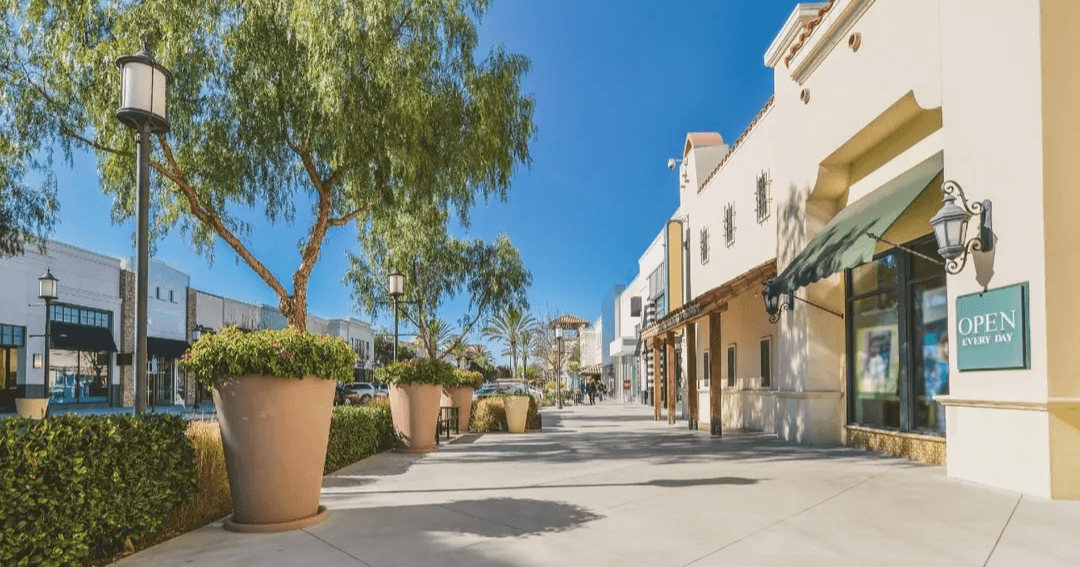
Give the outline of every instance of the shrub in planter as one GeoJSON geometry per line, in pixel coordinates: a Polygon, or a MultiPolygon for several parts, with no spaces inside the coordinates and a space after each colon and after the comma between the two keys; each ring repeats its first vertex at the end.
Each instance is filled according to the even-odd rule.
{"type": "Polygon", "coordinates": [[[180,367],[201,384],[212,386],[230,484],[234,515],[226,521],[226,528],[239,531],[280,531],[304,527],[325,519],[325,511],[318,503],[328,440],[335,382],[351,380],[355,353],[341,338],[322,337],[293,328],[245,333],[233,326],[215,335],[205,335],[185,354],[180,367]]]}
{"type": "Polygon", "coordinates": [[[341,406],[334,408],[324,470],[325,475],[390,447],[394,444],[394,429],[389,407],[376,407],[341,406]]]}
{"type": "Polygon", "coordinates": [[[458,408],[458,431],[468,431],[471,417],[471,409],[473,398],[473,391],[483,383],[484,379],[483,375],[479,372],[456,369],[448,384],[444,386],[440,405],[442,406],[458,408]]]}
{"type": "MultiPolygon", "coordinates": [[[[492,432],[507,431],[505,404],[502,396],[483,396],[472,402],[472,419],[470,425],[471,431],[484,432],[492,432]]],[[[530,395],[529,406],[526,421],[526,430],[534,430],[541,428],[537,400],[530,395]]]]}
{"type": "Polygon", "coordinates": [[[389,394],[392,418],[397,435],[400,449],[411,452],[426,452],[434,449],[440,403],[443,387],[453,382],[455,368],[446,362],[430,359],[414,359],[407,361],[395,363],[379,368],[376,372],[377,380],[391,384],[389,394]]]}
{"type": "Polygon", "coordinates": [[[113,555],[144,535],[159,529],[173,511],[196,495],[197,488],[194,450],[186,435],[187,424],[179,416],[149,415],[76,416],[68,415],[37,420],[14,418],[0,420],[0,518],[0,565],[76,565],[113,555]]]}

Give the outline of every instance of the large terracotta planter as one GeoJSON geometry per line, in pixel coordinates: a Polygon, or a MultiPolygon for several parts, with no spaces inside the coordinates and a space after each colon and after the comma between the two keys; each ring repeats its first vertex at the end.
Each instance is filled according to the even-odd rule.
{"type": "Polygon", "coordinates": [[[46,414],[49,402],[49,398],[16,398],[16,408],[18,417],[27,418],[42,419],[46,414]]]}
{"type": "Polygon", "coordinates": [[[394,426],[398,433],[399,443],[398,450],[408,452],[426,452],[434,450],[439,414],[442,386],[431,384],[412,384],[400,385],[394,384],[389,388],[389,398],[394,426]]]}
{"type": "Polygon", "coordinates": [[[504,398],[504,404],[508,430],[512,433],[524,433],[526,425],[529,403],[529,398],[524,396],[508,396],[504,398]]]}
{"type": "Polygon", "coordinates": [[[444,387],[442,393],[440,404],[441,406],[454,407],[458,408],[459,425],[458,432],[464,432],[468,430],[471,416],[471,408],[474,388],[465,386],[457,387],[444,387]]]}
{"type": "Polygon", "coordinates": [[[335,381],[313,377],[290,379],[261,376],[243,376],[228,379],[212,391],[220,428],[234,512],[225,522],[226,530],[247,532],[279,532],[307,527],[326,519],[326,510],[319,503],[331,418],[335,381]]]}

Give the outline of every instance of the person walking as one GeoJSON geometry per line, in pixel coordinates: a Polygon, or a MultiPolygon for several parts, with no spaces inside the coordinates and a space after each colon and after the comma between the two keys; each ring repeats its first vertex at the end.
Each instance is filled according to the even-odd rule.
{"type": "Polygon", "coordinates": [[[595,399],[597,391],[595,381],[590,381],[587,387],[587,391],[590,405],[595,405],[595,399]]]}

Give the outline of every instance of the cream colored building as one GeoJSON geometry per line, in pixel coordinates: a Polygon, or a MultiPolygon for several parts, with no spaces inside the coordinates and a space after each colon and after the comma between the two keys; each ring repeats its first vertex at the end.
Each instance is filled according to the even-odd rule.
{"type": "MultiPolygon", "coordinates": [[[[1080,127],[1080,61],[1073,43],[1080,34],[1080,3],[1073,0],[834,0],[797,6],[765,53],[764,63],[774,70],[774,94],[739,139],[727,145],[718,134],[691,133],[684,142],[679,208],[665,228],[667,312],[641,331],[644,344],[657,358],[678,363],[652,365],[653,378],[688,401],[684,413],[676,410],[676,396],[656,396],[655,417],[708,425],[714,434],[737,429],[764,430],[796,443],[863,447],[946,465],[949,476],[1044,497],[1080,499],[1080,329],[1075,325],[1080,305],[1071,294],[1080,278],[1074,243],[1080,241],[1080,127]],[[984,291],[1024,289],[1024,363],[978,369],[957,363],[968,331],[957,318],[958,301],[977,306],[984,291]],[[929,220],[942,208],[943,186],[960,185],[970,202],[992,202],[992,252],[973,252],[962,270],[946,271],[929,220]],[[766,310],[762,290],[765,283],[780,307],[772,317],[766,310]]],[[[979,216],[972,218],[965,241],[979,235],[979,216]]]]}

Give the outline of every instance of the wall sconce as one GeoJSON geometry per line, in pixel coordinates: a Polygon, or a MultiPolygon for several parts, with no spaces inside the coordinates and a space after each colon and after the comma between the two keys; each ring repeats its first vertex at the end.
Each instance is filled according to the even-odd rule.
{"type": "Polygon", "coordinates": [[[41,369],[43,366],[43,360],[41,354],[35,353],[33,356],[33,360],[32,365],[34,369],[41,369]]]}
{"type": "Polygon", "coordinates": [[[766,283],[763,290],[762,295],[764,299],[766,311],[769,315],[770,322],[775,324],[779,321],[781,312],[785,310],[792,311],[794,304],[794,293],[786,294],[786,300],[781,303],[781,297],[785,294],[773,294],[770,287],[769,283],[766,283]]]}
{"type": "Polygon", "coordinates": [[[990,252],[993,248],[993,239],[991,209],[991,202],[987,200],[969,203],[960,185],[953,181],[946,181],[942,184],[943,206],[929,222],[933,229],[938,246],[938,254],[946,260],[946,271],[951,274],[958,274],[965,266],[970,251],[990,252]],[[968,222],[975,215],[979,215],[979,235],[965,242],[968,222]],[[957,196],[961,201],[962,207],[956,204],[957,196]]]}

